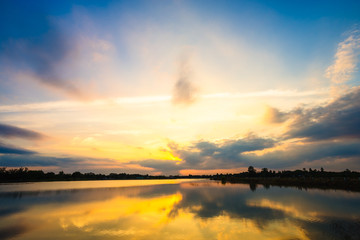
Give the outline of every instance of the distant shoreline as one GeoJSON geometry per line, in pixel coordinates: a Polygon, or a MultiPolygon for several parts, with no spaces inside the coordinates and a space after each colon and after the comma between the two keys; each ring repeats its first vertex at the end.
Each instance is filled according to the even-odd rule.
{"type": "Polygon", "coordinates": [[[237,174],[217,174],[210,178],[213,180],[218,180],[224,183],[245,183],[250,185],[250,189],[255,190],[258,185],[263,185],[266,189],[271,186],[288,187],[295,187],[299,189],[315,188],[320,189],[335,189],[360,192],[360,173],[355,171],[346,170],[341,172],[331,172],[326,171],[322,168],[319,170],[315,169],[311,169],[293,170],[273,171],[266,168],[262,168],[261,171],[257,171],[253,166],[249,166],[248,171],[237,174]]]}
{"type": "Polygon", "coordinates": [[[219,181],[223,184],[249,184],[249,188],[254,192],[260,185],[267,189],[274,186],[279,187],[293,187],[302,190],[312,189],[331,190],[343,190],[347,191],[360,192],[360,180],[352,179],[345,180],[339,179],[305,179],[307,180],[302,179],[280,178],[275,179],[261,178],[239,178],[219,179],[215,177],[206,177],[196,176],[190,177],[187,176],[183,177],[174,177],[152,178],[138,178],[116,179],[54,179],[32,180],[4,181],[0,181],[0,185],[2,184],[25,183],[48,182],[55,182],[88,181],[108,181],[135,180],[150,180],[193,179],[208,179],[212,181],[219,181]]]}
{"type": "Polygon", "coordinates": [[[265,188],[269,188],[270,186],[287,187],[295,187],[299,189],[314,189],[331,190],[329,189],[338,190],[343,190],[360,192],[360,179],[348,178],[311,178],[307,179],[301,178],[257,178],[241,178],[237,177],[223,178],[217,178],[215,177],[210,180],[216,180],[220,181],[224,184],[229,183],[233,184],[240,183],[249,184],[250,189],[254,190],[260,185],[264,186],[265,188]]]}
{"type": "Polygon", "coordinates": [[[258,172],[254,167],[249,166],[248,171],[236,174],[197,175],[190,174],[185,176],[177,175],[168,175],[170,176],[160,175],[155,176],[149,175],[118,173],[111,173],[107,175],[103,174],[87,173],[82,173],[77,171],[71,174],[60,171],[58,174],[51,172],[45,173],[41,170],[28,170],[27,168],[7,169],[4,167],[0,167],[0,183],[13,183],[36,182],[72,181],[111,180],[150,180],[173,179],[207,179],[220,181],[225,184],[228,183],[242,183],[249,184],[251,190],[255,190],[258,185],[263,185],[266,189],[271,186],[288,187],[295,187],[301,189],[313,188],[324,189],[336,189],[360,192],[360,173],[355,171],[346,170],[341,172],[328,172],[321,168],[321,171],[310,169],[296,170],[292,171],[286,170],[276,172],[265,168],[258,172]]]}
{"type": "Polygon", "coordinates": [[[61,182],[80,181],[101,181],[128,180],[168,180],[187,179],[212,179],[209,177],[195,177],[197,176],[191,177],[186,177],[188,176],[183,177],[179,176],[181,177],[171,177],[155,178],[157,177],[149,178],[134,178],[114,179],[109,178],[99,179],[48,179],[28,180],[11,180],[7,181],[1,180],[0,182],[0,186],[1,184],[14,183],[24,183],[43,182],[61,182]]]}
{"type": "Polygon", "coordinates": [[[82,173],[78,171],[72,173],[72,174],[61,171],[59,173],[49,172],[45,173],[44,171],[40,170],[28,170],[27,168],[7,169],[4,167],[0,167],[0,183],[11,183],[34,182],[43,182],[66,181],[76,181],[109,180],[150,180],[173,179],[196,179],[205,178],[209,179],[212,177],[209,175],[190,175],[184,176],[178,175],[172,176],[158,175],[154,176],[146,174],[146,175],[137,174],[117,173],[111,173],[107,175],[103,174],[96,174],[91,172],[87,173],[82,173]]]}

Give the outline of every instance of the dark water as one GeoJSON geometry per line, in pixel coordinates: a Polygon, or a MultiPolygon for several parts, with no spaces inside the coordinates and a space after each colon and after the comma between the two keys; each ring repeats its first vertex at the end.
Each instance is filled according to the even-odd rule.
{"type": "Polygon", "coordinates": [[[174,181],[134,180],[132,181],[97,181],[17,184],[0,185],[0,239],[163,239],[356,239],[360,239],[360,193],[330,190],[300,190],[293,188],[284,188],[272,187],[268,189],[261,187],[255,188],[245,184],[231,184],[223,185],[217,182],[203,181],[174,181]]]}

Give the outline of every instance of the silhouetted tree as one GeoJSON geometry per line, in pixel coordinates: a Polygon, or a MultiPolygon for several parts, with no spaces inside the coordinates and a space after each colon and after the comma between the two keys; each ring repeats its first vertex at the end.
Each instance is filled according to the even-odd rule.
{"type": "Polygon", "coordinates": [[[255,176],[256,175],[256,171],[254,167],[253,166],[249,166],[248,169],[249,176],[255,176]]]}
{"type": "Polygon", "coordinates": [[[81,172],[77,171],[73,173],[72,176],[73,178],[77,179],[81,179],[83,175],[81,172]]]}

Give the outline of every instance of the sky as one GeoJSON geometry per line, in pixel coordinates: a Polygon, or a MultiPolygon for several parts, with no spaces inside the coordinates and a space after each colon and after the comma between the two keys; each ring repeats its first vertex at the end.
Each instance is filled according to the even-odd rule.
{"type": "Polygon", "coordinates": [[[229,173],[244,171],[251,165],[258,169],[265,168],[276,170],[309,168],[335,171],[360,170],[360,1],[215,1],[211,0],[83,1],[40,1],[0,0],[0,167],[25,167],[47,171],[111,173],[115,172],[175,175],[229,173]]]}

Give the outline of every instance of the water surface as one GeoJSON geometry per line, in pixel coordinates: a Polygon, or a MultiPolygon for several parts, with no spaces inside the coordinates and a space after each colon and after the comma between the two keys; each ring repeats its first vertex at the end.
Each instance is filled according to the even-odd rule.
{"type": "Polygon", "coordinates": [[[246,184],[227,184],[206,180],[122,180],[118,181],[97,181],[6,184],[0,185],[0,239],[143,239],[360,239],[360,193],[332,190],[300,190],[293,188],[283,188],[275,187],[267,188],[250,186],[246,184]]]}

